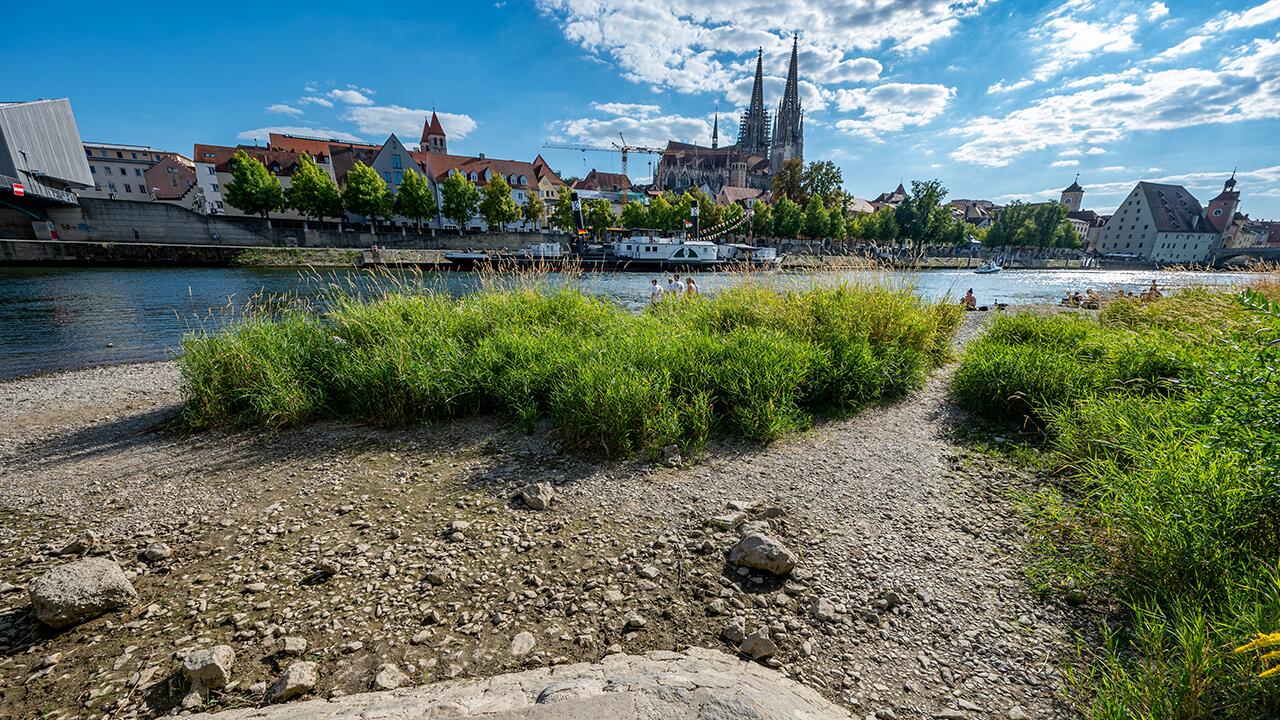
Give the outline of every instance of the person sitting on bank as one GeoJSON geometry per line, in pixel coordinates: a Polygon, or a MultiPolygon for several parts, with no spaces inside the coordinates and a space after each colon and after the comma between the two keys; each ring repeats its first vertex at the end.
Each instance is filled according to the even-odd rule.
{"type": "Polygon", "coordinates": [[[691,276],[686,278],[686,284],[685,291],[687,296],[696,296],[700,294],[700,290],[693,277],[691,276]]]}
{"type": "Polygon", "coordinates": [[[651,280],[651,303],[657,303],[661,301],[666,291],[664,289],[658,282],[656,278],[651,280]]]}
{"type": "Polygon", "coordinates": [[[1099,309],[1102,299],[1100,295],[1096,291],[1089,287],[1086,291],[1086,295],[1081,305],[1082,308],[1087,309],[1099,309]]]}
{"type": "Polygon", "coordinates": [[[962,301],[962,305],[966,311],[973,311],[977,310],[977,301],[972,288],[967,290],[967,291],[962,301]]]}
{"type": "Polygon", "coordinates": [[[1152,302],[1162,298],[1162,294],[1158,289],[1156,280],[1152,279],[1149,289],[1140,294],[1141,300],[1145,302],[1152,302]]]}

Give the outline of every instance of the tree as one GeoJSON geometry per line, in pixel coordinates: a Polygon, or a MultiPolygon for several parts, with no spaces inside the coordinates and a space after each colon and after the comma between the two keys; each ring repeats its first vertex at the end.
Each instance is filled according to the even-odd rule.
{"type": "Polygon", "coordinates": [[[583,204],[585,224],[591,228],[598,239],[603,237],[606,231],[613,226],[616,219],[609,201],[602,199],[590,199],[583,204]]]}
{"type": "Polygon", "coordinates": [[[829,218],[821,196],[816,194],[811,196],[804,209],[803,234],[811,240],[819,240],[826,236],[829,224],[829,218]]]}
{"type": "Polygon", "coordinates": [[[438,212],[437,200],[434,190],[424,176],[417,172],[407,171],[404,176],[402,183],[394,198],[393,209],[396,214],[415,220],[420,230],[423,218],[434,218],[438,212]]]}
{"type": "Polygon", "coordinates": [[[751,223],[752,225],[752,233],[758,237],[774,237],[773,216],[772,206],[764,202],[756,202],[752,207],[753,215],[751,223]]]}
{"type": "Polygon", "coordinates": [[[672,204],[673,196],[669,193],[663,193],[649,202],[649,225],[655,229],[666,231],[675,230],[675,223],[674,219],[676,211],[672,204]]]}
{"type": "Polygon", "coordinates": [[[847,235],[847,223],[843,212],[838,208],[833,210],[829,213],[828,236],[837,241],[842,241],[846,239],[847,235]]]}
{"type": "Polygon", "coordinates": [[[696,187],[685,191],[690,198],[689,208],[695,200],[699,204],[700,222],[700,229],[704,231],[720,225],[723,220],[723,207],[719,205],[702,190],[696,187]]]}
{"type": "Polygon", "coordinates": [[[829,207],[836,207],[830,201],[835,193],[840,191],[843,183],[841,170],[831,161],[824,160],[809,163],[802,173],[801,184],[801,191],[807,196],[811,197],[815,195],[822,197],[825,205],[829,207]]]}
{"type": "Polygon", "coordinates": [[[789,198],[784,196],[775,205],[773,210],[774,220],[774,235],[779,238],[794,239],[798,237],[803,227],[803,211],[801,207],[789,198]]]}
{"type": "Polygon", "coordinates": [[[621,226],[631,229],[652,227],[650,226],[649,209],[644,204],[637,200],[631,200],[623,207],[620,219],[621,226]]]}
{"type": "Polygon", "coordinates": [[[1058,203],[1039,203],[1032,205],[1021,202],[1014,202],[1005,207],[987,234],[984,241],[988,246],[996,247],[1009,246],[1021,246],[1047,248],[1052,247],[1076,247],[1079,243],[1079,236],[1069,224],[1066,206],[1058,203]]]}
{"type": "Polygon", "coordinates": [[[389,217],[392,213],[392,199],[386,183],[377,171],[358,160],[355,165],[347,174],[346,186],[343,192],[343,200],[348,210],[369,219],[373,231],[376,235],[376,222],[379,217],[389,217]]]}
{"type": "Polygon", "coordinates": [[[480,193],[472,182],[460,172],[452,172],[441,185],[442,205],[441,210],[443,215],[457,225],[461,236],[464,232],[466,223],[476,214],[480,201],[480,193]]]}
{"type": "Polygon", "coordinates": [[[521,209],[521,213],[525,221],[536,228],[539,221],[541,221],[546,211],[546,204],[535,190],[530,193],[528,199],[521,209]]]}
{"type": "Polygon", "coordinates": [[[325,217],[341,217],[343,213],[343,203],[340,191],[334,181],[314,160],[310,155],[304,153],[299,156],[299,160],[291,179],[291,187],[284,191],[288,205],[304,216],[312,217],[322,222],[325,217]]]}
{"type": "Polygon", "coordinates": [[[223,195],[227,203],[246,213],[260,215],[269,221],[271,212],[283,210],[286,206],[285,195],[278,178],[268,171],[261,161],[251,157],[241,149],[234,154],[232,161],[232,179],[224,188],[223,195]]]}
{"type": "Polygon", "coordinates": [[[803,187],[803,167],[802,160],[798,158],[792,158],[784,161],[778,172],[774,176],[772,183],[772,191],[775,202],[784,197],[796,203],[803,203],[807,200],[803,187]]]}
{"type": "Polygon", "coordinates": [[[495,173],[482,190],[479,210],[491,230],[496,227],[500,230],[504,230],[507,223],[516,221],[520,216],[520,209],[511,195],[511,187],[501,175],[495,173]]]}
{"type": "Polygon", "coordinates": [[[722,218],[722,222],[726,223],[726,226],[731,228],[730,233],[735,234],[745,234],[746,228],[745,224],[736,224],[745,214],[745,209],[740,205],[735,202],[723,207],[722,218]]]}
{"type": "Polygon", "coordinates": [[[941,242],[946,223],[951,219],[950,214],[941,204],[948,192],[938,179],[924,181],[912,181],[912,189],[895,213],[901,236],[910,240],[917,245],[933,245],[941,242]]]}
{"type": "Polygon", "coordinates": [[[569,185],[563,185],[559,190],[556,204],[549,217],[549,221],[552,226],[566,233],[576,233],[575,219],[572,209],[572,190],[569,185]]]}

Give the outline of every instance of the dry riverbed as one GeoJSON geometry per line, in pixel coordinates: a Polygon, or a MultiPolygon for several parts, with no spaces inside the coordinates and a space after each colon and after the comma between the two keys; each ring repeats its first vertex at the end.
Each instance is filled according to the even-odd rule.
{"type": "Polygon", "coordinates": [[[701,646],[732,651],[721,632],[737,618],[748,633],[766,624],[778,652],[766,662],[864,718],[1066,718],[1056,666],[1071,657],[1069,611],[1033,596],[1020,573],[1022,530],[1004,494],[1032,480],[949,442],[944,370],[909,398],[765,447],[721,443],[682,468],[641,461],[610,463],[560,452],[549,432],[526,434],[494,418],[392,431],[335,422],[275,433],[213,432],[189,435],[163,427],[180,400],[176,367],[161,363],[89,370],[0,384],[0,717],[153,717],[177,709],[186,691],[180,660],[189,651],[226,643],[236,652],[229,686],[210,693],[205,709],[253,706],[291,661],[316,661],[321,697],[367,691],[388,662],[400,672],[381,676],[408,684],[598,659],[608,654],[701,646]],[[89,555],[111,555],[123,566],[139,596],[133,608],[55,634],[29,616],[28,580],[73,558],[58,552],[79,537],[89,555]],[[796,552],[801,562],[785,582],[760,573],[742,574],[725,559],[737,538],[735,508],[796,552]],[[531,511],[514,495],[529,481],[551,482],[557,494],[549,511],[531,511]]]}

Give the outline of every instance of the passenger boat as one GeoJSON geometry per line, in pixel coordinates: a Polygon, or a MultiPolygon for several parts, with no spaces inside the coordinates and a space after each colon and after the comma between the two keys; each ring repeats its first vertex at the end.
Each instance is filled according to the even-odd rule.
{"type": "Polygon", "coordinates": [[[710,269],[722,264],[717,244],[709,241],[662,237],[639,231],[615,240],[609,247],[605,259],[620,269],[710,269]]]}
{"type": "Polygon", "coordinates": [[[1001,272],[1003,268],[998,262],[989,261],[973,271],[977,274],[992,274],[1001,272]]]}

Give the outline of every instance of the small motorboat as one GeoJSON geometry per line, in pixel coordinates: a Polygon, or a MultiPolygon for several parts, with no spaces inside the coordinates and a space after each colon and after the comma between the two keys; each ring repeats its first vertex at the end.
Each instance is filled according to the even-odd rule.
{"type": "Polygon", "coordinates": [[[994,274],[1002,271],[1002,266],[997,262],[989,262],[991,261],[985,263],[973,271],[977,274],[994,274]]]}

